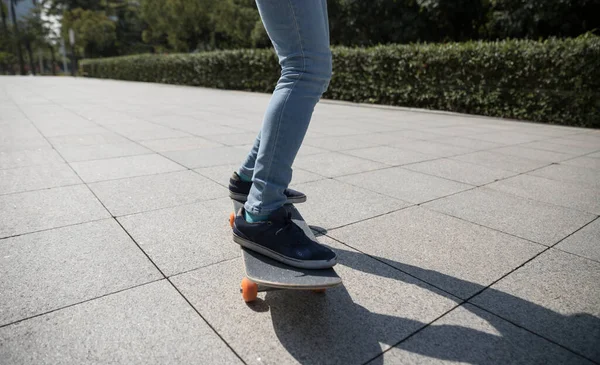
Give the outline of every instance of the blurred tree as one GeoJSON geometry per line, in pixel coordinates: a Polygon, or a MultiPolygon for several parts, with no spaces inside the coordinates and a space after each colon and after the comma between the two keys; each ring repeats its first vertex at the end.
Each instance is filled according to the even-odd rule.
{"type": "Polygon", "coordinates": [[[417,0],[422,15],[426,17],[429,23],[432,27],[432,36],[435,41],[462,41],[480,38],[479,37],[480,28],[485,24],[485,19],[488,8],[487,1],[483,0],[417,0]]]}
{"type": "Polygon", "coordinates": [[[589,31],[596,30],[600,27],[600,0],[490,0],[490,7],[487,26],[487,37],[492,39],[517,38],[546,38],[551,36],[566,37],[573,37],[589,31]]]}
{"type": "Polygon", "coordinates": [[[198,50],[215,49],[214,31],[215,27],[211,14],[218,3],[213,0],[141,0],[140,5],[141,17],[148,25],[143,34],[144,41],[155,45],[158,51],[168,49],[187,52],[198,50]]]}
{"type": "MultiPolygon", "coordinates": [[[[328,0],[331,45],[361,46],[395,43],[461,41],[475,39],[530,38],[544,38],[552,36],[575,36],[600,27],[600,0],[352,0],[328,0]]],[[[58,15],[78,9],[86,10],[103,14],[115,23],[116,29],[113,43],[87,52],[86,56],[105,56],[145,52],[151,48],[156,51],[192,52],[205,50],[250,47],[269,47],[270,42],[259,17],[254,0],[45,0],[50,2],[50,10],[58,15]]]]}
{"type": "Polygon", "coordinates": [[[255,34],[255,39],[252,35],[258,23],[262,26],[259,15],[253,0],[220,0],[215,6],[211,16],[215,27],[214,29],[216,37],[221,40],[216,46],[219,48],[247,48],[256,46],[256,44],[262,41],[259,34],[255,34]]]}
{"type": "Polygon", "coordinates": [[[73,29],[75,33],[75,45],[76,51],[86,57],[95,57],[101,55],[103,50],[112,46],[116,39],[116,24],[108,18],[104,12],[87,10],[77,8],[65,12],[62,19],[62,25],[61,30],[63,39],[69,40],[68,29],[73,29]]]}
{"type": "Polygon", "coordinates": [[[26,75],[24,60],[22,52],[21,43],[21,39],[17,20],[15,7],[18,0],[9,0],[10,4],[12,21],[13,23],[13,27],[14,35],[13,33],[14,46],[17,52],[17,56],[19,63],[19,69],[21,75],[26,75]]]}
{"type": "Polygon", "coordinates": [[[374,0],[370,1],[354,0],[329,0],[328,6],[331,40],[332,44],[355,46],[366,46],[390,43],[403,43],[434,40],[428,19],[423,16],[417,3],[413,0],[374,0]]]}
{"type": "Polygon", "coordinates": [[[3,31],[3,33],[7,38],[9,33],[8,28],[7,19],[8,7],[7,9],[5,2],[4,4],[4,0],[0,0],[0,15],[2,19],[3,31]]]}

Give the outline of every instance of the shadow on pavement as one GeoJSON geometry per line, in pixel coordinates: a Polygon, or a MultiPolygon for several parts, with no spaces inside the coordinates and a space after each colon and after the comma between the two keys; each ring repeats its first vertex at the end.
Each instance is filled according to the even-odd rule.
{"type": "MultiPolygon", "coordinates": [[[[303,364],[337,363],[344,364],[363,363],[372,359],[369,365],[383,364],[382,350],[397,343],[427,324],[413,319],[397,317],[372,312],[354,302],[345,288],[341,286],[327,291],[326,296],[303,291],[282,291],[268,292],[264,300],[257,304],[259,311],[270,310],[274,328],[280,342],[297,361],[303,364]]],[[[586,363],[585,359],[576,355],[512,325],[498,317],[467,303],[454,311],[462,311],[487,323],[488,330],[484,331],[458,325],[435,324],[419,333],[423,341],[408,340],[400,345],[403,350],[436,359],[477,364],[504,363],[574,363],[581,364],[586,363]]],[[[533,318],[542,329],[544,334],[555,333],[555,341],[585,355],[589,359],[600,360],[600,319],[585,313],[567,316],[508,294],[492,289],[486,289],[487,302],[501,302],[504,306],[533,318]]],[[[374,260],[358,252],[336,249],[341,264],[358,271],[397,280],[429,290],[461,304],[463,300],[380,263],[373,265],[374,260]]],[[[435,278],[435,282],[447,283],[449,287],[468,287],[475,292],[483,290],[483,286],[436,272],[380,258],[373,257],[406,272],[410,272],[418,277],[435,278]]]]}

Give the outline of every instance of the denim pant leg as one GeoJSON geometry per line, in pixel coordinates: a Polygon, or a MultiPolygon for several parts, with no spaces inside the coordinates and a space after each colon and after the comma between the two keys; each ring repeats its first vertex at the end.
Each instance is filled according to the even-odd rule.
{"type": "Polygon", "coordinates": [[[287,200],[284,193],[290,182],[292,175],[291,167],[304,138],[315,106],[326,89],[331,77],[331,52],[329,46],[329,30],[326,0],[256,0],[263,23],[277,53],[282,70],[281,75],[266,111],[261,130],[250,153],[239,172],[252,177],[253,183],[245,208],[248,212],[260,215],[267,215],[282,206],[287,200]]]}

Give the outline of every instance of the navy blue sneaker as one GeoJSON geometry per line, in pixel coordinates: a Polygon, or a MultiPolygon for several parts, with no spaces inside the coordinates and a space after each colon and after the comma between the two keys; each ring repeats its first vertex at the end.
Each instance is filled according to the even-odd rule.
{"type": "MultiPolygon", "coordinates": [[[[241,202],[246,202],[249,193],[253,182],[248,182],[242,181],[238,174],[235,171],[229,181],[229,195],[231,199],[241,202]]],[[[292,189],[286,189],[284,192],[287,198],[287,203],[291,204],[304,203],[307,199],[306,195],[300,192],[296,191],[292,189]]]]}
{"type": "Polygon", "coordinates": [[[332,267],[337,263],[337,256],[333,251],[308,237],[301,228],[292,221],[292,215],[282,206],[270,215],[267,221],[255,223],[249,223],[244,219],[245,213],[244,208],[241,208],[234,220],[233,231],[233,241],[244,247],[291,266],[307,269],[324,269],[332,267]]]}

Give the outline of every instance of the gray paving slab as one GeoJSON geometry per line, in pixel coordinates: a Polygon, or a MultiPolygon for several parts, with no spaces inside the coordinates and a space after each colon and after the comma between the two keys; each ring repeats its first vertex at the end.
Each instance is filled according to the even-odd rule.
{"type": "Polygon", "coordinates": [[[181,112],[175,108],[169,109],[162,107],[159,114],[157,110],[157,113],[150,116],[145,117],[144,119],[152,123],[158,124],[172,128],[184,128],[190,126],[194,126],[201,123],[202,118],[200,113],[196,113],[196,115],[192,116],[178,113],[181,112]]]}
{"type": "Polygon", "coordinates": [[[392,166],[406,165],[407,164],[436,159],[437,157],[431,155],[405,149],[402,149],[389,146],[379,146],[375,147],[372,147],[360,149],[346,150],[341,153],[345,154],[382,163],[392,166]]]}
{"type": "Polygon", "coordinates": [[[587,157],[596,158],[600,158],[600,151],[598,152],[592,153],[586,156],[587,157]]]}
{"type": "Polygon", "coordinates": [[[235,355],[166,280],[165,280],[111,295],[5,327],[0,328],[0,357],[10,364],[162,364],[168,363],[227,364],[242,364],[235,355]]]}
{"type": "Polygon", "coordinates": [[[550,163],[544,161],[534,160],[526,158],[496,153],[489,151],[479,151],[473,153],[455,156],[451,158],[461,161],[476,164],[487,167],[520,173],[526,172],[549,165],[550,163]]]}
{"type": "Polygon", "coordinates": [[[111,130],[129,139],[138,141],[162,138],[190,137],[190,133],[185,132],[154,124],[147,123],[142,125],[135,124],[115,125],[106,126],[111,130]]]}
{"type": "Polygon", "coordinates": [[[544,177],[533,176],[528,174],[523,174],[487,185],[488,188],[526,198],[557,205],[600,215],[600,188],[596,188],[584,186],[578,184],[558,181],[549,179],[544,177]]]}
{"type": "Polygon", "coordinates": [[[241,164],[249,152],[249,148],[237,146],[232,147],[228,146],[223,147],[205,148],[189,150],[164,152],[163,154],[169,158],[189,168],[194,169],[204,167],[208,167],[236,163],[241,164]]]}
{"type": "Polygon", "coordinates": [[[598,151],[600,148],[593,146],[584,146],[573,144],[568,145],[557,143],[557,140],[545,140],[543,141],[539,141],[522,144],[521,146],[524,147],[543,150],[555,152],[559,152],[569,154],[576,156],[584,155],[598,151]]]}
{"type": "Polygon", "coordinates": [[[413,207],[397,212],[329,231],[328,235],[416,277],[462,298],[467,298],[522,264],[543,250],[544,246],[539,245],[455,218],[419,207],[413,207]]]}
{"type": "Polygon", "coordinates": [[[485,188],[479,188],[424,204],[428,208],[511,234],[548,246],[553,245],[594,219],[596,215],[535,201],[485,188]]]}
{"type": "MultiPolygon", "coordinates": [[[[197,169],[195,171],[208,178],[225,186],[227,186],[229,179],[233,172],[238,170],[241,163],[240,161],[239,163],[216,166],[197,169]]],[[[292,188],[301,183],[326,179],[326,177],[295,167],[293,170],[292,179],[290,186],[292,188]]]]}
{"type": "Polygon", "coordinates": [[[506,145],[512,145],[530,142],[547,139],[548,138],[536,135],[527,134],[522,132],[516,131],[495,131],[485,134],[478,134],[469,136],[469,138],[490,142],[495,143],[506,145]]]}
{"type": "Polygon", "coordinates": [[[562,153],[525,147],[523,147],[520,145],[515,145],[513,146],[509,146],[497,148],[491,150],[488,152],[498,153],[512,156],[521,157],[531,160],[543,161],[550,163],[555,163],[574,158],[571,154],[562,153]]]}
{"type": "Polygon", "coordinates": [[[600,138],[592,135],[584,136],[570,138],[571,136],[560,137],[547,140],[549,143],[558,144],[566,146],[571,146],[587,148],[593,148],[600,149],[600,138]]]}
{"type": "Polygon", "coordinates": [[[566,347],[596,362],[600,361],[600,298],[600,263],[556,250],[551,250],[546,252],[494,285],[472,300],[476,304],[516,324],[566,347]]]}
{"type": "Polygon", "coordinates": [[[303,144],[326,149],[332,151],[339,151],[371,147],[385,144],[384,143],[378,134],[371,134],[373,133],[356,136],[328,137],[305,138],[303,144]]]}
{"type": "Polygon", "coordinates": [[[579,157],[564,161],[561,162],[562,165],[566,165],[575,166],[592,169],[599,170],[600,170],[600,159],[592,157],[588,157],[584,156],[583,157],[579,157]]]}
{"type": "Polygon", "coordinates": [[[165,138],[140,141],[139,143],[148,148],[154,151],[159,152],[190,150],[204,148],[210,148],[222,146],[222,144],[200,137],[194,136],[193,137],[165,138]]]}
{"type": "Polygon", "coordinates": [[[518,173],[499,169],[489,168],[482,166],[465,162],[449,159],[437,159],[437,160],[422,162],[405,166],[403,167],[409,170],[428,174],[463,183],[477,186],[489,183],[501,179],[516,175],[518,173]]]}
{"type": "Polygon", "coordinates": [[[600,262],[600,219],[597,219],[565,239],[555,246],[558,249],[572,253],[600,262]]]}
{"type": "Polygon", "coordinates": [[[311,126],[310,130],[326,136],[338,136],[359,135],[364,134],[364,131],[356,129],[348,128],[350,127],[340,125],[336,126],[324,125],[315,125],[311,126]]]}
{"type": "Polygon", "coordinates": [[[335,180],[327,179],[297,185],[294,187],[307,195],[307,204],[300,204],[296,206],[309,224],[322,228],[328,229],[352,223],[409,206],[409,203],[335,180]]]}
{"type": "Polygon", "coordinates": [[[208,140],[213,141],[221,145],[233,146],[248,145],[252,145],[258,134],[251,132],[246,132],[244,133],[230,133],[222,134],[208,135],[204,137],[208,140]]]}
{"type": "Polygon", "coordinates": [[[222,197],[229,196],[226,188],[192,171],[187,170],[155,175],[129,178],[95,183],[88,185],[113,216],[119,216],[202,201],[222,197]]]}
{"type": "MultiPolygon", "coordinates": [[[[310,155],[326,153],[330,151],[323,148],[311,146],[306,144],[302,144],[297,154],[297,158],[299,156],[306,156],[310,155]]],[[[249,149],[250,151],[253,146],[251,145],[247,145],[246,147],[248,151],[249,149]]]]}
{"type": "MultiPolygon", "coordinates": [[[[225,125],[220,125],[218,121],[214,121],[212,117],[211,120],[207,120],[204,122],[196,121],[195,123],[185,126],[180,127],[180,131],[181,130],[193,135],[207,137],[213,135],[231,134],[235,134],[241,132],[241,131],[252,132],[251,128],[247,128],[244,125],[244,129],[237,127],[233,127],[225,125]]],[[[255,135],[257,133],[249,133],[255,135]]]]}
{"type": "Polygon", "coordinates": [[[548,166],[538,170],[530,172],[531,175],[543,177],[554,180],[575,183],[594,188],[600,188],[600,171],[583,167],[558,164],[548,166]]]}
{"type": "Polygon", "coordinates": [[[293,167],[298,167],[304,170],[328,177],[333,177],[351,174],[383,168],[389,165],[368,160],[335,152],[305,156],[298,156],[295,161],[293,167]]]}
{"type": "Polygon", "coordinates": [[[102,206],[86,186],[79,185],[49,189],[0,196],[0,238],[11,236],[68,225],[76,224],[110,217],[109,213],[102,206]]]}
{"type": "Polygon", "coordinates": [[[63,186],[69,185],[82,184],[81,180],[66,163],[61,164],[47,165],[42,165],[22,167],[0,170],[0,195],[63,186]]]}
{"type": "Polygon", "coordinates": [[[414,151],[438,157],[448,157],[456,155],[469,153],[474,151],[474,150],[467,148],[440,143],[435,141],[422,141],[404,142],[392,143],[391,145],[398,148],[414,151]]]}
{"type": "Polygon", "coordinates": [[[85,124],[81,123],[79,124],[75,123],[63,124],[60,125],[54,124],[45,125],[40,123],[36,123],[36,125],[44,136],[49,138],[51,137],[68,136],[82,134],[87,134],[102,133],[106,132],[106,129],[100,126],[89,123],[85,124]]]}
{"type": "Polygon", "coordinates": [[[118,218],[118,219],[140,246],[166,275],[172,275],[240,256],[240,247],[232,241],[229,223],[229,216],[233,209],[230,198],[224,198],[137,214],[118,218]]]}
{"type": "Polygon", "coordinates": [[[563,137],[572,138],[571,136],[583,133],[589,133],[590,129],[588,128],[580,128],[568,126],[548,125],[542,125],[535,123],[511,123],[511,129],[515,131],[521,131],[525,133],[542,136],[551,137],[563,137]]]}
{"type": "Polygon", "coordinates": [[[56,149],[67,162],[75,162],[111,158],[147,154],[153,153],[152,151],[134,142],[122,142],[124,143],[104,144],[98,144],[81,146],[77,145],[55,145],[56,149]]]}
{"type": "Polygon", "coordinates": [[[389,132],[379,133],[381,137],[387,139],[389,143],[400,143],[408,141],[421,140],[433,140],[444,139],[448,137],[440,134],[429,132],[431,131],[426,132],[421,130],[415,129],[416,125],[411,128],[413,129],[406,130],[402,130],[393,132],[389,132]]]}
{"type": "Polygon", "coordinates": [[[587,129],[584,133],[572,134],[567,136],[563,136],[565,139],[570,141],[574,140],[581,141],[593,146],[600,146],[600,135],[597,134],[598,129],[587,129]]]}
{"type": "Polygon", "coordinates": [[[159,272],[114,220],[110,219],[33,233],[6,239],[0,245],[0,273],[3,279],[0,284],[0,326],[36,315],[162,278],[159,272]]]}
{"type": "Polygon", "coordinates": [[[464,184],[433,176],[407,170],[399,167],[384,169],[336,178],[339,180],[345,182],[393,197],[411,203],[417,204],[449,195],[472,188],[471,185],[464,184]]]}
{"type": "Polygon", "coordinates": [[[4,169],[30,166],[37,165],[44,165],[61,164],[65,162],[56,151],[48,149],[39,149],[37,150],[32,150],[14,151],[10,152],[6,151],[0,151],[0,169],[4,169]]]}
{"type": "MultiPolygon", "coordinates": [[[[380,123],[380,122],[371,120],[367,118],[361,119],[351,118],[353,119],[333,120],[333,119],[327,121],[333,125],[343,125],[356,130],[359,130],[370,133],[376,133],[397,131],[406,129],[410,129],[406,124],[401,122],[395,123],[380,123]]],[[[369,136],[369,134],[365,134],[365,136],[369,136]]]]}
{"type": "Polygon", "coordinates": [[[174,283],[231,347],[249,364],[275,363],[280,364],[322,364],[325,358],[330,364],[362,364],[409,335],[430,321],[455,306],[456,299],[392,268],[339,245],[334,247],[341,259],[335,269],[344,280],[344,285],[327,290],[323,295],[307,291],[280,291],[260,293],[258,301],[250,305],[244,303],[238,291],[240,281],[243,276],[243,266],[240,259],[229,261],[177,276],[171,279],[174,283]]]}
{"type": "Polygon", "coordinates": [[[434,140],[437,144],[437,142],[450,145],[459,147],[466,148],[477,151],[486,150],[504,146],[503,144],[495,143],[487,141],[480,140],[472,138],[462,137],[455,137],[443,136],[434,140]]]}
{"type": "Polygon", "coordinates": [[[433,324],[406,341],[388,351],[381,357],[371,361],[368,365],[383,364],[454,364],[458,363],[477,364],[584,364],[589,365],[593,363],[545,339],[520,328],[490,313],[471,305],[467,304],[436,320],[433,324]]]}
{"type": "Polygon", "coordinates": [[[17,138],[11,137],[0,137],[0,152],[11,152],[20,151],[47,149],[46,150],[53,148],[46,139],[41,136],[30,136],[26,137],[21,137],[17,138]]]}
{"type": "Polygon", "coordinates": [[[56,147],[63,145],[72,147],[77,146],[87,146],[103,144],[117,144],[131,142],[124,137],[106,130],[105,132],[92,134],[79,134],[48,138],[49,141],[56,147]]]}
{"type": "Polygon", "coordinates": [[[98,160],[87,161],[71,163],[72,167],[83,180],[88,183],[93,182],[126,178],[145,175],[150,175],[176,171],[185,169],[184,167],[164,157],[157,154],[144,154],[146,155],[129,156],[98,160]]]}
{"type": "Polygon", "coordinates": [[[485,134],[494,131],[494,130],[485,127],[474,125],[462,124],[458,124],[460,125],[442,126],[424,129],[423,131],[427,132],[431,132],[436,134],[440,134],[446,136],[460,136],[467,137],[471,135],[485,134]]]}

